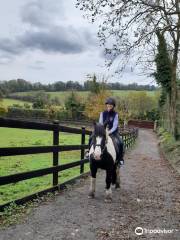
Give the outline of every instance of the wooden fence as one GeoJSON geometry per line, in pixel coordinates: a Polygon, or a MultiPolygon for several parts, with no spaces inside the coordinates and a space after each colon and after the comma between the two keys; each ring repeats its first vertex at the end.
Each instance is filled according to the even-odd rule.
{"type": "MultiPolygon", "coordinates": [[[[73,128],[65,126],[61,126],[57,120],[52,123],[33,122],[4,118],[0,118],[0,127],[14,128],[25,129],[29,129],[42,130],[53,131],[53,145],[49,146],[17,147],[0,148],[0,157],[5,156],[10,156],[23,155],[45,153],[53,153],[52,167],[30,171],[6,176],[0,176],[0,186],[19,182],[25,180],[52,174],[52,187],[37,193],[32,194],[23,198],[13,201],[17,204],[21,204],[38,197],[36,196],[41,196],[46,193],[62,189],[69,183],[75,180],[75,178],[63,184],[59,184],[58,179],[58,172],[59,172],[75,167],[80,166],[80,176],[84,175],[84,164],[88,162],[88,159],[84,159],[85,150],[89,146],[85,144],[85,139],[86,135],[90,135],[91,131],[86,130],[84,126],[81,129],[73,128]],[[77,134],[81,134],[81,145],[59,145],[59,132],[64,132],[77,134]],[[71,151],[74,150],[81,150],[81,160],[61,165],[59,165],[59,152],[66,151],[71,151]]],[[[125,131],[121,131],[120,133],[123,139],[126,149],[133,145],[138,135],[138,129],[132,128],[134,129],[128,129],[125,131]]],[[[10,202],[0,206],[0,210],[2,210],[12,202],[10,202]]]]}
{"type": "Polygon", "coordinates": [[[154,122],[153,121],[143,120],[129,120],[128,122],[128,126],[131,127],[146,128],[150,129],[154,129],[154,122]]]}

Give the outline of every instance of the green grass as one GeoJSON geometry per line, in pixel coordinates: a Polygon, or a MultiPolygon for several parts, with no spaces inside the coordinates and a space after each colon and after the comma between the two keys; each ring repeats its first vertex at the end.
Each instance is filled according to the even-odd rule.
{"type": "Polygon", "coordinates": [[[15,104],[17,104],[21,106],[24,106],[25,103],[27,103],[32,106],[32,103],[27,102],[19,100],[12,99],[4,98],[2,102],[3,106],[7,107],[12,106],[15,104]]]}
{"type": "MultiPolygon", "coordinates": [[[[141,91],[131,90],[113,90],[112,92],[114,96],[127,96],[129,94],[139,92],[141,91]]],[[[158,92],[156,91],[144,91],[146,92],[148,96],[153,96],[158,92]]]]}
{"type": "MultiPolygon", "coordinates": [[[[57,92],[45,92],[50,95],[51,98],[58,97],[63,103],[67,97],[71,94],[71,91],[61,91],[57,92]]],[[[38,93],[36,92],[38,91],[30,91],[28,92],[20,92],[14,93],[11,95],[24,96],[32,96],[38,93]]],[[[86,99],[88,95],[89,92],[87,91],[76,91],[77,95],[81,97],[86,99]]]]}
{"type": "MultiPolygon", "coordinates": [[[[30,130],[16,129],[4,128],[0,128],[0,147],[9,147],[32,146],[41,146],[52,145],[52,132],[44,131],[30,130]]],[[[20,156],[4,157],[0,157],[0,176],[3,176],[23,172],[44,168],[52,166],[52,153],[47,154],[36,154],[20,156]]],[[[5,185],[0,187],[0,204],[20,198],[35,192],[48,188],[52,186],[52,175],[53,174],[41,177],[27,180],[14,184],[5,185]]],[[[62,164],[75,161],[80,160],[80,151],[72,151],[68,152],[63,152],[59,153],[59,163],[62,164]]],[[[60,144],[70,145],[71,144],[80,144],[81,140],[81,135],[65,133],[60,133],[60,144]]],[[[61,183],[78,175],[80,171],[80,167],[76,167],[59,173],[59,181],[61,183]]],[[[88,165],[85,166],[85,171],[88,171],[88,165]]],[[[86,140],[87,142],[88,138],[87,136],[86,140]]]]}
{"type": "MultiPolygon", "coordinates": [[[[60,91],[58,92],[46,92],[52,97],[50,98],[58,97],[63,104],[68,95],[70,95],[71,91],[60,91]]],[[[134,90],[112,90],[113,96],[125,96],[134,92],[138,92],[134,90]]],[[[85,100],[87,99],[89,92],[90,91],[76,91],[77,95],[85,100]]],[[[14,93],[14,95],[25,96],[29,95],[33,95],[37,93],[37,91],[31,91],[29,92],[22,92],[14,93]]],[[[146,91],[148,95],[153,96],[155,95],[157,91],[146,91]]]]}
{"type": "MultiPolygon", "coordinates": [[[[64,91],[61,91],[57,92],[47,92],[52,98],[55,97],[59,97],[59,98],[63,103],[67,97],[71,94],[71,91],[67,91],[63,92],[64,91]]],[[[82,98],[85,99],[86,99],[89,93],[88,91],[76,91],[77,95],[82,98]]]]}

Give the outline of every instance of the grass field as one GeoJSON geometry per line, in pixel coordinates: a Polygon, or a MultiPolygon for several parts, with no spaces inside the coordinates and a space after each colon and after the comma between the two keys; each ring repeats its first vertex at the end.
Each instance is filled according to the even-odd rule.
{"type": "Polygon", "coordinates": [[[22,106],[26,103],[27,103],[32,106],[32,103],[27,102],[19,100],[12,99],[4,98],[2,102],[3,106],[7,107],[12,106],[15,104],[17,104],[21,106],[22,106]]]}
{"type": "MultiPolygon", "coordinates": [[[[52,145],[52,133],[47,131],[28,130],[16,129],[4,128],[0,128],[0,147],[10,147],[31,146],[52,145]]],[[[4,157],[0,157],[0,176],[3,176],[22,172],[44,168],[52,166],[52,154],[33,154],[35,155],[4,157]]],[[[11,184],[0,187],[0,204],[3,204],[9,201],[17,199],[38,191],[45,189],[52,186],[52,175],[48,175],[46,176],[23,181],[15,184],[11,184]]],[[[68,145],[73,144],[80,144],[81,140],[81,136],[76,134],[60,133],[60,145],[64,144],[68,145]]],[[[60,163],[62,164],[75,161],[80,159],[80,151],[72,151],[68,152],[63,152],[59,154],[60,163]]],[[[59,173],[59,182],[63,182],[76,176],[79,175],[80,167],[76,167],[59,173]]],[[[85,171],[89,170],[88,163],[85,166],[85,171]]],[[[88,141],[88,135],[85,140],[88,141]]]]}
{"type": "MultiPolygon", "coordinates": [[[[123,96],[133,93],[141,92],[139,91],[134,90],[130,90],[124,91],[126,90],[113,90],[112,92],[114,96],[123,96]]],[[[146,95],[153,96],[159,91],[144,91],[148,94],[146,95]]]]}
{"type": "MultiPolygon", "coordinates": [[[[57,92],[45,92],[48,93],[52,98],[57,97],[58,97],[62,103],[63,103],[66,98],[66,97],[70,95],[71,91],[61,91],[57,92]]],[[[130,90],[126,90],[128,91],[122,90],[112,90],[112,95],[115,96],[124,96],[135,92],[139,92],[140,91],[130,90]]],[[[84,99],[86,99],[89,93],[88,91],[76,91],[77,95],[84,99]]],[[[33,95],[37,93],[38,92],[29,91],[31,92],[24,92],[14,93],[14,95],[24,96],[29,95],[33,95]]],[[[146,91],[148,95],[153,96],[155,95],[157,91],[146,91]]]]}

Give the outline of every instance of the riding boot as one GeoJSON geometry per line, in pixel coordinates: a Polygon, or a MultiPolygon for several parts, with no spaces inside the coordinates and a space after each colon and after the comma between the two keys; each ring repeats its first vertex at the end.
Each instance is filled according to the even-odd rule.
{"type": "Polygon", "coordinates": [[[124,165],[124,144],[122,139],[119,134],[120,133],[116,133],[116,135],[115,136],[118,142],[118,146],[119,150],[117,163],[119,163],[117,164],[121,166],[124,165]]]}

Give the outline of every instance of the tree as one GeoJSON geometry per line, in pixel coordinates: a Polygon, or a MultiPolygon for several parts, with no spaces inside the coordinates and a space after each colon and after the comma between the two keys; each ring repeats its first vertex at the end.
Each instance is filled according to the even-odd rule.
{"type": "Polygon", "coordinates": [[[89,73],[87,76],[89,85],[89,89],[91,93],[96,94],[98,94],[100,91],[100,85],[97,81],[97,77],[96,74],[90,75],[89,73]]]}
{"type": "Polygon", "coordinates": [[[1,92],[1,88],[0,91],[0,103],[2,101],[3,97],[3,93],[1,92]]]}
{"type": "Polygon", "coordinates": [[[72,91],[70,95],[69,95],[65,101],[65,106],[66,110],[68,110],[70,112],[72,120],[73,119],[75,119],[83,115],[82,114],[82,113],[84,110],[85,105],[82,103],[81,99],[78,99],[78,98],[74,91],[72,91]]]}
{"type": "MultiPolygon", "coordinates": [[[[155,58],[156,68],[156,72],[154,73],[153,74],[157,82],[161,88],[161,94],[159,100],[159,106],[161,109],[162,110],[164,105],[166,104],[167,106],[168,114],[167,115],[170,121],[167,121],[171,124],[172,123],[171,116],[170,106],[171,100],[171,85],[172,69],[172,65],[171,60],[168,53],[166,41],[164,37],[164,34],[159,31],[157,31],[158,43],[158,48],[157,46],[158,51],[155,58]],[[167,104],[167,100],[168,102],[170,104],[167,104]]],[[[163,114],[164,116],[164,111],[161,111],[161,118],[163,114]]],[[[171,128],[169,124],[168,130],[171,129],[171,128]]]]}
{"type": "MultiPolygon", "coordinates": [[[[175,127],[175,137],[178,138],[177,134],[178,130],[178,120],[175,125],[175,126],[173,126],[174,122],[173,121],[173,98],[171,89],[172,87],[171,81],[173,73],[173,69],[172,64],[167,47],[166,41],[164,37],[164,33],[159,33],[161,32],[157,31],[158,43],[158,51],[155,58],[156,67],[156,71],[154,74],[155,78],[157,82],[161,87],[161,94],[159,102],[159,104],[161,108],[166,104],[166,106],[165,107],[168,113],[165,118],[168,118],[167,124],[168,122],[169,124],[165,126],[169,129],[166,130],[170,130],[175,127]]],[[[164,111],[162,111],[162,114],[164,114],[164,111]]]]}
{"type": "Polygon", "coordinates": [[[33,104],[33,108],[43,109],[44,108],[48,105],[50,105],[50,95],[42,91],[41,91],[37,93],[36,94],[34,97],[35,100],[33,104]]]}
{"type": "Polygon", "coordinates": [[[122,123],[123,121],[123,125],[126,126],[130,117],[131,117],[131,112],[129,111],[130,107],[130,105],[129,98],[126,96],[123,96],[115,98],[117,99],[117,110],[119,114],[119,118],[122,123]]]}
{"type": "Polygon", "coordinates": [[[168,51],[166,41],[164,37],[164,34],[159,31],[157,31],[158,42],[158,46],[157,47],[158,51],[155,57],[156,68],[156,72],[155,72],[152,74],[155,78],[158,84],[161,88],[161,93],[159,101],[160,108],[161,107],[165,104],[167,97],[167,95],[171,93],[171,83],[172,71],[171,62],[168,51]]]}
{"type": "Polygon", "coordinates": [[[158,84],[168,93],[172,92],[171,91],[171,83],[172,71],[171,62],[167,48],[166,39],[165,41],[164,34],[157,31],[158,42],[158,46],[157,47],[158,51],[155,58],[156,68],[157,69],[154,75],[158,84]]]}
{"type": "Polygon", "coordinates": [[[126,64],[130,59],[135,58],[137,63],[142,63],[146,62],[145,64],[148,68],[153,64],[158,40],[156,34],[157,30],[164,33],[164,37],[167,43],[172,64],[171,87],[171,108],[172,130],[174,136],[179,135],[176,131],[177,113],[176,115],[177,92],[177,81],[176,83],[179,56],[180,36],[180,0],[130,0],[132,1],[124,0],[91,0],[93,1],[85,0],[77,0],[77,6],[89,16],[91,16],[92,22],[98,19],[99,27],[98,35],[101,43],[105,47],[105,52],[108,58],[107,66],[111,66],[113,62],[118,61],[122,63],[117,72],[122,71],[126,64]]]}
{"type": "Polygon", "coordinates": [[[101,89],[97,94],[93,93],[90,93],[89,95],[86,103],[85,114],[89,119],[98,120],[99,114],[104,110],[105,106],[105,100],[113,94],[110,91],[101,89]]]}
{"type": "Polygon", "coordinates": [[[155,95],[151,96],[148,95],[147,92],[143,91],[139,92],[132,92],[127,95],[123,96],[117,98],[117,109],[119,113],[119,117],[121,121],[125,121],[127,122],[130,118],[139,119],[145,119],[152,120],[155,114],[157,115],[157,105],[158,99],[159,97],[155,95]]]}

